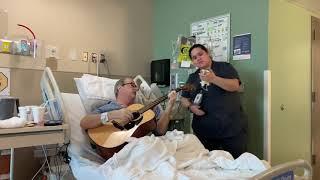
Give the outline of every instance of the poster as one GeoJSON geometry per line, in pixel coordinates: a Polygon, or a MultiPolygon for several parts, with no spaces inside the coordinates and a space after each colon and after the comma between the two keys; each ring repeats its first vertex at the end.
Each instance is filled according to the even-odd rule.
{"type": "Polygon", "coordinates": [[[212,57],[216,61],[228,62],[229,58],[230,40],[230,14],[225,14],[227,15],[223,15],[206,19],[192,23],[191,26],[191,35],[196,37],[196,43],[202,44],[206,46],[211,52],[212,57]]]}
{"type": "Polygon", "coordinates": [[[181,44],[178,57],[178,62],[181,63],[183,61],[191,61],[190,57],[189,56],[189,50],[191,47],[191,45],[189,44],[181,44]]]}
{"type": "Polygon", "coordinates": [[[0,95],[2,95],[9,96],[10,94],[10,69],[8,68],[0,68],[0,95]]]}
{"type": "Polygon", "coordinates": [[[239,35],[233,37],[233,60],[240,60],[251,59],[251,34],[249,33],[245,34],[239,35]]]}

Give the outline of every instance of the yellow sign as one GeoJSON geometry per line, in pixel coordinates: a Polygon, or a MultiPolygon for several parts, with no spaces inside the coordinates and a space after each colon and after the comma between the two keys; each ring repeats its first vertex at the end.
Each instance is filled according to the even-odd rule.
{"type": "Polygon", "coordinates": [[[0,73],[0,92],[7,88],[8,86],[8,79],[1,71],[0,73]]]}
{"type": "Polygon", "coordinates": [[[10,41],[2,41],[1,52],[10,53],[10,49],[11,43],[10,41]]]}
{"type": "Polygon", "coordinates": [[[180,62],[184,61],[191,61],[190,57],[189,56],[189,50],[191,46],[186,44],[182,44],[180,48],[180,50],[178,58],[178,62],[182,63],[180,62]]]}

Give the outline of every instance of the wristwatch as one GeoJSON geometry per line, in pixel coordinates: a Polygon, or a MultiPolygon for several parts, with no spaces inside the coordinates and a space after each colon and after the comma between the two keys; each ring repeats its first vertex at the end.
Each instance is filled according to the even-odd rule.
{"type": "Polygon", "coordinates": [[[106,125],[109,120],[108,117],[108,112],[105,112],[101,114],[100,119],[101,123],[105,125],[105,123],[106,125]]]}

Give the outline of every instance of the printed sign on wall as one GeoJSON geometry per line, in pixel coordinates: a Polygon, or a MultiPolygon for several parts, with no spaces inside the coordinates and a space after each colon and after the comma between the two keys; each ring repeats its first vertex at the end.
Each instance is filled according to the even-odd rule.
{"type": "Polygon", "coordinates": [[[219,61],[228,62],[229,60],[230,38],[230,14],[225,14],[227,15],[223,15],[206,19],[192,23],[191,26],[191,35],[196,37],[196,43],[205,45],[212,53],[211,53],[213,57],[214,61],[219,61]]]}
{"type": "Polygon", "coordinates": [[[233,37],[233,60],[240,60],[251,59],[251,34],[249,33],[245,34],[239,35],[233,37]]]}
{"type": "Polygon", "coordinates": [[[6,96],[10,95],[10,69],[8,68],[0,68],[0,95],[8,95],[6,96]]]}

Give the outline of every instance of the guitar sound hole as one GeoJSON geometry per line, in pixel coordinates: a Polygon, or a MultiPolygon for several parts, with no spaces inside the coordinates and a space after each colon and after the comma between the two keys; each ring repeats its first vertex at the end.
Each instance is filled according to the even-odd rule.
{"type": "Polygon", "coordinates": [[[134,112],[132,113],[133,117],[133,121],[136,121],[136,119],[139,119],[140,115],[140,113],[138,112],[134,112]]]}
{"type": "Polygon", "coordinates": [[[125,125],[124,126],[125,129],[128,130],[134,127],[135,125],[135,123],[134,122],[130,122],[125,125]]]}

